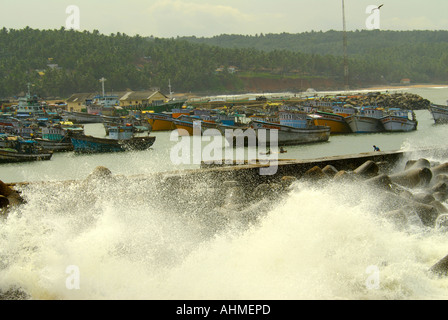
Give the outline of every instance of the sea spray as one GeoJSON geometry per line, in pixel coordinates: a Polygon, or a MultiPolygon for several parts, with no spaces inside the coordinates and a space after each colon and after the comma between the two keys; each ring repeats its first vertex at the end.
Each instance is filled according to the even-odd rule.
{"type": "Polygon", "coordinates": [[[21,191],[26,203],[10,212],[7,219],[0,224],[0,292],[11,292],[8,298],[16,298],[13,293],[24,292],[19,297],[33,299],[416,299],[426,298],[447,299],[448,280],[428,274],[428,268],[447,254],[446,233],[419,225],[398,228],[383,215],[392,205],[381,189],[362,185],[358,182],[314,182],[296,181],[281,195],[248,200],[240,209],[225,208],[221,190],[211,181],[199,181],[187,190],[173,189],[150,180],[110,176],[85,181],[28,185],[21,191]],[[67,286],[67,280],[75,274],[67,273],[73,265],[79,269],[79,289],[67,286]],[[245,219],[238,219],[243,213],[248,214],[245,219]]]}

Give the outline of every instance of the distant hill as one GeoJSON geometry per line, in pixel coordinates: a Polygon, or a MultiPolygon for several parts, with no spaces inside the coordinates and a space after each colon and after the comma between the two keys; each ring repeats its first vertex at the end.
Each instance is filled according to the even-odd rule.
{"type": "MultiPolygon", "coordinates": [[[[104,35],[97,31],[49,30],[37,30],[28,27],[20,30],[0,29],[0,98],[19,95],[25,91],[28,83],[33,83],[32,92],[45,97],[67,97],[76,92],[93,92],[101,90],[99,78],[106,77],[106,91],[145,90],[156,87],[167,94],[169,81],[176,93],[185,92],[215,94],[255,91],[300,91],[312,87],[316,89],[342,88],[343,82],[342,33],[334,31],[297,34],[272,34],[252,36],[224,35],[211,38],[179,38],[173,39],[133,37],[121,33],[104,35]]],[[[420,83],[443,83],[448,81],[448,31],[416,31],[406,32],[360,31],[348,33],[350,61],[350,83],[352,87],[396,83],[405,77],[420,83]]]]}
{"type": "MultiPolygon", "coordinates": [[[[348,46],[348,55],[352,60],[350,68],[352,75],[352,79],[358,79],[362,81],[372,81],[378,83],[398,83],[403,77],[419,83],[438,82],[446,83],[448,79],[448,31],[397,31],[363,30],[347,32],[348,46]],[[366,75],[371,72],[371,76],[366,75]]],[[[261,34],[253,36],[239,35],[221,35],[209,38],[185,37],[179,38],[193,43],[204,44],[226,48],[250,48],[268,52],[284,50],[306,54],[329,55],[339,57],[343,55],[343,31],[328,31],[326,32],[308,32],[297,34],[286,33],[276,34],[261,34]]]]}

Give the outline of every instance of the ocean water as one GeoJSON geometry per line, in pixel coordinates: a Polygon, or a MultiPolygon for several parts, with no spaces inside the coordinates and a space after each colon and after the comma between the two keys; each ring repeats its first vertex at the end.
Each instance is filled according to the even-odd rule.
{"type": "MultiPolygon", "coordinates": [[[[448,299],[448,279],[438,277],[428,272],[429,268],[448,254],[447,232],[428,228],[413,220],[403,229],[383,217],[395,204],[383,191],[354,183],[332,182],[313,184],[299,180],[281,194],[273,198],[265,197],[238,202],[238,194],[216,188],[213,181],[201,180],[180,189],[156,180],[137,178],[149,173],[180,168],[169,163],[169,148],[158,148],[155,143],[153,150],[135,154],[86,156],[62,155],[51,161],[34,165],[8,165],[0,167],[0,179],[6,182],[31,181],[52,181],[46,184],[34,183],[22,190],[26,204],[13,210],[0,221],[0,290],[7,298],[38,299],[102,299],[199,300],[218,299],[247,300],[352,299],[373,300],[448,299]],[[93,178],[88,176],[98,164],[112,170],[113,178],[93,178]]],[[[447,126],[433,126],[428,111],[418,111],[419,128],[417,132],[392,135],[384,134],[331,137],[330,142],[317,146],[288,148],[287,157],[310,158],[371,151],[371,145],[377,144],[384,150],[411,149],[417,147],[444,146],[447,126]]],[[[448,95],[447,88],[423,91],[434,103],[443,103],[448,95]]],[[[433,163],[443,163],[448,159],[430,158],[433,163]]],[[[156,142],[172,143],[166,135],[156,142]]],[[[403,164],[399,164],[395,170],[401,170],[403,164]]]]}

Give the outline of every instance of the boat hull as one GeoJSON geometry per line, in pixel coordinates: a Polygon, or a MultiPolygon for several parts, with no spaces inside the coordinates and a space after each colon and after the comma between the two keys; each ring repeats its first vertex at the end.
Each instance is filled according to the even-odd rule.
{"type": "Polygon", "coordinates": [[[321,113],[317,112],[315,117],[313,117],[314,121],[314,124],[318,126],[326,126],[330,127],[330,130],[331,134],[340,134],[351,133],[352,131],[350,127],[343,116],[335,114],[331,114],[321,113]]]}
{"type": "Polygon", "coordinates": [[[91,136],[83,135],[75,135],[70,138],[74,147],[74,151],[80,153],[107,153],[112,152],[135,151],[140,151],[149,149],[153,145],[155,141],[156,137],[149,136],[145,137],[136,137],[129,139],[124,140],[101,138],[91,136]]]}
{"type": "Polygon", "coordinates": [[[15,151],[6,149],[0,149],[0,163],[7,163],[22,162],[43,161],[50,160],[52,157],[52,153],[46,153],[26,154],[19,153],[15,151]]]}
{"type": "Polygon", "coordinates": [[[444,124],[448,123],[448,107],[441,106],[431,105],[429,109],[432,115],[433,119],[436,124],[444,124]]]}
{"type": "Polygon", "coordinates": [[[175,129],[176,129],[176,127],[173,122],[172,120],[159,119],[153,118],[155,119],[148,119],[148,123],[152,126],[152,131],[171,131],[175,129]]]}
{"type": "Polygon", "coordinates": [[[346,120],[350,127],[353,133],[370,133],[385,132],[384,127],[380,119],[370,117],[355,115],[353,116],[347,117],[346,120]]]}
{"type": "Polygon", "coordinates": [[[406,132],[413,131],[417,129],[417,122],[406,118],[396,117],[392,116],[388,116],[381,119],[386,132],[406,132]]]}
{"type": "Polygon", "coordinates": [[[102,123],[103,119],[101,115],[98,115],[81,112],[65,112],[62,116],[65,121],[70,121],[76,123],[84,124],[89,123],[102,123]]]}
{"type": "Polygon", "coordinates": [[[33,140],[37,141],[38,145],[42,147],[43,149],[48,150],[55,152],[59,152],[72,151],[74,150],[74,146],[71,142],[55,141],[46,139],[36,138],[33,140]]]}
{"type": "Polygon", "coordinates": [[[259,122],[254,120],[250,127],[255,130],[258,143],[263,143],[270,144],[277,141],[272,141],[271,136],[271,130],[278,130],[278,140],[277,142],[279,146],[290,145],[295,145],[315,143],[328,141],[330,136],[330,127],[326,126],[313,126],[306,128],[296,128],[282,125],[259,122]],[[262,133],[262,129],[266,130],[266,132],[262,133]]]}

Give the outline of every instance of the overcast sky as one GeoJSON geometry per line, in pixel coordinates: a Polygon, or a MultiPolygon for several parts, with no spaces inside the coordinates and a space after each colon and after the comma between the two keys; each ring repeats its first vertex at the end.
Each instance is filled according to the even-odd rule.
{"type": "MultiPolygon", "coordinates": [[[[165,37],[188,36],[206,37],[223,34],[240,34],[253,35],[263,33],[297,33],[312,31],[342,30],[342,0],[168,0],[5,0],[0,0],[0,27],[19,29],[27,26],[40,29],[58,29],[66,25],[67,19],[72,23],[73,11],[66,13],[67,6],[74,5],[79,8],[79,30],[99,30],[104,35],[119,32],[131,35],[165,37]]],[[[448,30],[448,0],[345,0],[347,25],[347,30],[358,30],[367,29],[366,22],[369,16],[366,12],[367,6],[384,4],[380,11],[379,26],[380,30],[448,30]]]]}

